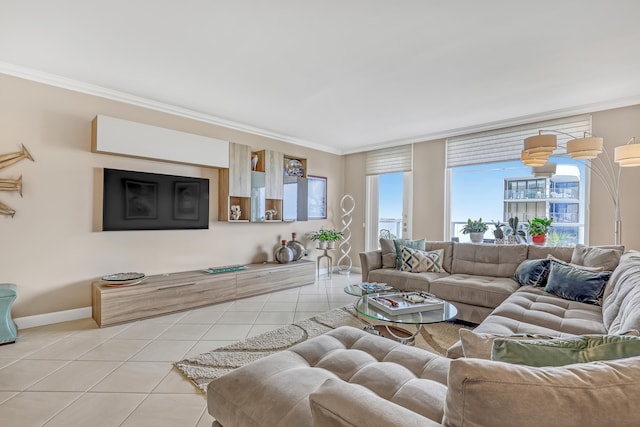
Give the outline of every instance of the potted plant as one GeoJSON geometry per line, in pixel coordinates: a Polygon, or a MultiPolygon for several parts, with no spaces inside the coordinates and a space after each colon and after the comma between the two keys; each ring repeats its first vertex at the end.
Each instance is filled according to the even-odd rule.
{"type": "Polygon", "coordinates": [[[553,218],[543,218],[535,217],[535,218],[528,220],[529,232],[532,237],[532,242],[537,245],[544,245],[546,241],[546,235],[548,234],[553,218]]]}
{"type": "Polygon", "coordinates": [[[504,231],[502,228],[507,224],[502,223],[499,221],[493,221],[493,224],[494,228],[493,232],[495,239],[495,243],[498,244],[503,244],[504,242],[504,231]]]}
{"type": "Polygon", "coordinates": [[[505,235],[507,238],[507,243],[513,243],[513,244],[522,242],[526,242],[526,234],[523,230],[519,229],[519,220],[517,216],[516,217],[512,217],[508,219],[509,228],[505,230],[505,235]]]}
{"type": "Polygon", "coordinates": [[[473,220],[469,219],[462,229],[462,234],[470,234],[470,238],[473,243],[482,243],[484,234],[488,229],[488,225],[482,221],[482,217],[477,220],[471,221],[473,220]]]}
{"type": "Polygon", "coordinates": [[[310,239],[313,241],[317,241],[320,249],[332,249],[337,241],[341,240],[343,237],[343,233],[335,230],[329,230],[321,229],[318,231],[312,232],[310,235],[310,239]]]}

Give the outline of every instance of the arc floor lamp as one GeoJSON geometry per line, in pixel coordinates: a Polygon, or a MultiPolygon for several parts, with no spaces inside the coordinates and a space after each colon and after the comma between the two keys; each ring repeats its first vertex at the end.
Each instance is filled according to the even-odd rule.
{"type": "Polygon", "coordinates": [[[524,164],[533,168],[534,172],[549,176],[555,173],[555,163],[548,161],[550,156],[558,147],[556,134],[562,134],[570,137],[566,144],[566,153],[571,159],[580,161],[601,179],[609,194],[614,206],[615,217],[614,236],[616,245],[621,245],[621,229],[622,225],[620,209],[619,189],[622,167],[631,167],[640,166],[640,144],[635,142],[635,137],[630,138],[627,144],[615,148],[614,162],[604,149],[603,138],[586,133],[581,138],[557,130],[540,130],[538,135],[529,137],[524,140],[524,145],[521,155],[521,160],[524,164]]]}

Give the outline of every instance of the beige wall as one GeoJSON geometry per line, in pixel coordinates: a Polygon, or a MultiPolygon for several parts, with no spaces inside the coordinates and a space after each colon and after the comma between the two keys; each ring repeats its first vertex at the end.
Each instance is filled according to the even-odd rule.
{"type": "MultiPolygon", "coordinates": [[[[444,239],[445,203],[447,203],[445,192],[446,160],[445,140],[436,140],[414,144],[414,189],[412,234],[414,238],[426,238],[430,240],[444,239]]],[[[614,147],[626,143],[630,137],[635,136],[640,140],[640,106],[629,107],[592,113],[593,134],[604,138],[606,147],[612,159],[614,147]]],[[[620,196],[623,224],[622,243],[629,249],[640,249],[640,224],[637,220],[640,216],[640,167],[623,169],[620,190],[620,196]]],[[[594,175],[591,180],[589,211],[589,245],[614,244],[614,210],[609,194],[603,186],[599,178],[594,175]]],[[[365,180],[364,165],[364,154],[346,156],[345,163],[349,178],[345,184],[345,191],[355,195],[359,191],[363,191],[360,196],[364,212],[364,184],[365,180]]],[[[364,228],[354,228],[353,250],[356,254],[364,250],[364,228]]]]}
{"type": "MultiPolygon", "coordinates": [[[[633,135],[640,143],[640,105],[592,113],[592,130],[595,135],[603,137],[605,142],[605,146],[612,159],[614,155],[614,147],[624,145],[633,135]]],[[[622,168],[620,186],[620,201],[622,221],[622,244],[629,249],[640,249],[640,224],[638,220],[640,213],[640,167],[633,168],[622,168]]],[[[612,202],[600,179],[593,174],[591,181],[592,187],[590,203],[590,219],[589,223],[590,233],[589,243],[594,245],[613,243],[614,212],[612,202]]]]}
{"type": "MultiPolygon", "coordinates": [[[[281,238],[290,238],[291,231],[303,235],[322,226],[340,228],[339,200],[343,193],[343,157],[163,113],[7,76],[0,76],[0,154],[16,151],[23,142],[35,158],[35,162],[22,161],[0,171],[0,178],[17,178],[22,174],[24,183],[23,199],[14,193],[0,192],[0,201],[17,210],[14,218],[0,216],[0,233],[3,248],[0,260],[0,281],[18,284],[18,296],[12,315],[18,317],[90,306],[90,282],[104,274],[128,271],[139,271],[150,274],[189,270],[273,258],[273,252],[281,238]],[[268,148],[308,159],[309,174],[328,177],[329,217],[326,221],[258,224],[233,224],[217,221],[217,170],[213,169],[94,153],[90,152],[91,119],[100,114],[246,144],[256,149],[268,148]],[[184,230],[93,232],[96,177],[104,167],[158,173],[210,178],[211,182],[210,228],[206,230],[184,230]]],[[[304,237],[303,241],[310,250],[315,246],[304,237]]],[[[309,256],[315,258],[315,250],[309,256]]]]}

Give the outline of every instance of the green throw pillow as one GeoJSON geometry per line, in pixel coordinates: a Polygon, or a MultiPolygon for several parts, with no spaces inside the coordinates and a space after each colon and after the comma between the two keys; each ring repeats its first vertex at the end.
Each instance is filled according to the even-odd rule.
{"type": "Polygon", "coordinates": [[[636,356],[640,356],[640,337],[613,335],[586,335],[577,337],[546,340],[520,341],[497,339],[493,342],[492,360],[537,367],[552,366],[561,366],[570,364],[619,359],[636,356]]]}
{"type": "Polygon", "coordinates": [[[402,262],[401,251],[401,246],[404,246],[410,248],[424,251],[426,248],[426,243],[424,239],[419,240],[397,239],[393,239],[394,244],[396,253],[396,269],[400,270],[402,262]]]}

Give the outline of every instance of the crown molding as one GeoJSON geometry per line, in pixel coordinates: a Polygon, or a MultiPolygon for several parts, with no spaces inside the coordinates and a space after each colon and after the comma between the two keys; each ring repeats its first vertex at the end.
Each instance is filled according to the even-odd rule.
{"type": "Polygon", "coordinates": [[[0,61],[0,73],[48,85],[124,103],[198,121],[280,141],[338,155],[343,153],[319,144],[270,131],[196,111],[119,91],[41,71],[0,61]]]}

